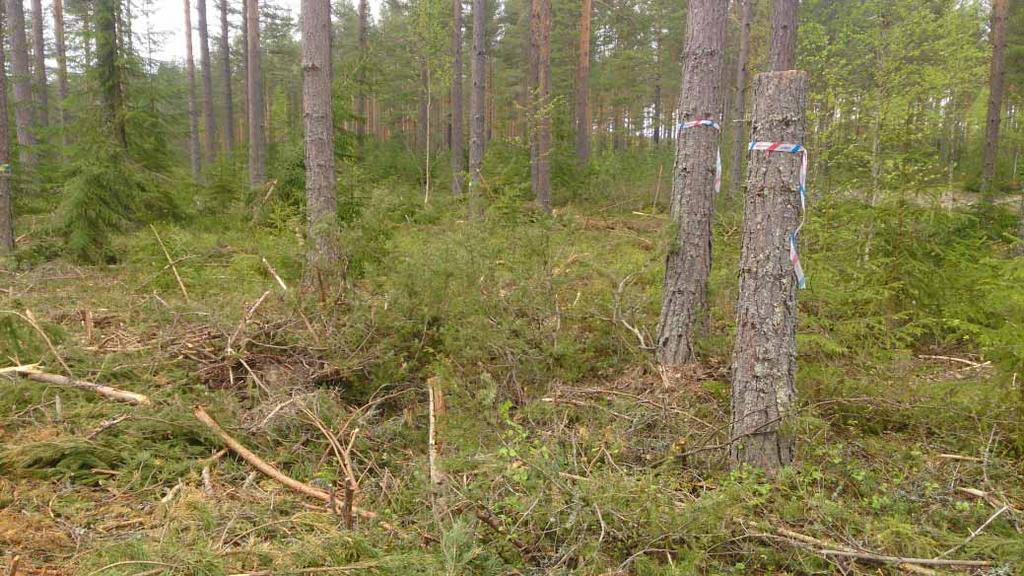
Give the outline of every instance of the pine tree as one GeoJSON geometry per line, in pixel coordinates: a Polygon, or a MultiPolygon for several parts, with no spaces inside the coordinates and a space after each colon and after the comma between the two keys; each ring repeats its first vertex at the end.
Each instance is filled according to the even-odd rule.
{"type": "Polygon", "coordinates": [[[536,167],[537,177],[534,192],[537,203],[546,212],[551,212],[551,181],[550,167],[552,142],[550,101],[551,89],[551,64],[550,55],[551,5],[550,0],[537,0],[539,12],[538,28],[537,81],[536,105],[537,115],[537,138],[536,167]]]}
{"type": "Polygon", "coordinates": [[[982,191],[987,201],[991,201],[994,195],[994,180],[996,173],[1006,71],[1005,56],[1007,45],[1007,36],[1006,25],[1009,8],[1009,0],[993,0],[991,34],[993,47],[990,71],[988,108],[986,123],[986,131],[983,162],[982,191]]]}
{"type": "Polygon", "coordinates": [[[585,167],[589,164],[591,152],[591,124],[589,79],[590,75],[591,16],[592,8],[592,0],[581,0],[581,7],[579,31],[579,43],[577,60],[575,124],[576,146],[577,159],[580,166],[585,167]]]}
{"type": "Polygon", "coordinates": [[[46,62],[44,28],[44,14],[41,0],[32,0],[33,11],[32,16],[33,38],[33,91],[36,103],[36,119],[39,126],[45,129],[49,126],[49,103],[46,70],[46,62]]]}
{"type": "Polygon", "coordinates": [[[224,88],[224,137],[225,147],[228,152],[233,151],[235,144],[235,133],[234,108],[231,65],[230,30],[228,16],[228,0],[220,0],[219,5],[220,14],[221,34],[219,40],[222,59],[222,81],[224,88]]]}
{"type": "Polygon", "coordinates": [[[463,119],[464,115],[463,104],[463,31],[462,0],[452,0],[453,10],[452,38],[451,43],[452,59],[451,112],[451,150],[452,192],[456,197],[461,196],[463,191],[464,149],[463,119]]]}
{"type": "Polygon", "coordinates": [[[190,127],[190,134],[189,147],[193,180],[198,182],[201,178],[201,154],[196,86],[195,69],[193,54],[193,49],[190,0],[184,0],[185,19],[186,57],[186,66],[188,89],[188,111],[190,127]]]}
{"type": "Polygon", "coordinates": [[[4,6],[0,3],[0,254],[9,253],[15,249],[15,240],[11,172],[11,161],[7,83],[6,59],[3,30],[6,24],[4,16],[4,6]]]}
{"type": "Polygon", "coordinates": [[[771,68],[775,71],[784,71],[794,69],[796,60],[795,56],[796,44],[798,0],[773,0],[771,54],[771,68]]]}
{"type": "Polygon", "coordinates": [[[470,137],[469,160],[471,213],[478,214],[482,210],[481,199],[482,171],[485,142],[485,101],[486,17],[486,7],[485,0],[473,0],[473,45],[471,65],[470,122],[470,137]]]}
{"type": "Polygon", "coordinates": [[[706,314],[708,280],[711,269],[711,247],[721,123],[724,99],[723,80],[727,18],[727,4],[716,0],[691,0],[688,5],[687,32],[682,88],[679,104],[680,122],[693,123],[679,131],[671,202],[673,219],[678,225],[675,241],[668,252],[658,336],[657,356],[660,364],[670,366],[691,363],[695,358],[695,335],[706,314]]]}
{"type": "Polygon", "coordinates": [[[63,0],[53,0],[53,9],[56,55],[58,67],[58,89],[61,127],[62,143],[66,148],[69,143],[68,127],[70,120],[68,105],[69,87],[68,78],[66,36],[64,16],[63,0]]]}
{"type": "Polygon", "coordinates": [[[202,106],[205,128],[205,139],[207,159],[212,162],[217,157],[217,131],[214,104],[208,22],[207,17],[207,5],[206,0],[196,0],[200,45],[200,59],[203,97],[202,106]]]}
{"type": "Polygon", "coordinates": [[[254,188],[262,187],[266,181],[266,139],[265,134],[266,118],[264,112],[263,77],[260,37],[260,24],[258,0],[245,0],[247,17],[247,88],[248,96],[247,100],[249,135],[249,164],[250,186],[254,188]]]}
{"type": "Polygon", "coordinates": [[[741,188],[741,174],[743,162],[743,155],[747,149],[746,134],[746,108],[749,56],[749,46],[754,0],[739,0],[741,14],[739,31],[740,37],[735,86],[734,98],[731,117],[733,134],[732,143],[732,160],[730,164],[729,191],[730,198],[736,198],[741,188]]]}
{"type": "Polygon", "coordinates": [[[20,168],[30,174],[36,167],[36,139],[33,130],[34,118],[32,92],[24,14],[22,0],[7,0],[7,19],[10,39],[12,79],[14,84],[13,95],[20,168]]]}
{"type": "Polygon", "coordinates": [[[303,110],[305,134],[305,152],[308,240],[306,286],[319,286],[322,295],[326,289],[324,283],[340,270],[340,246],[337,234],[336,178],[335,171],[333,114],[332,110],[331,13],[329,0],[302,0],[302,58],[303,80],[303,110]]]}

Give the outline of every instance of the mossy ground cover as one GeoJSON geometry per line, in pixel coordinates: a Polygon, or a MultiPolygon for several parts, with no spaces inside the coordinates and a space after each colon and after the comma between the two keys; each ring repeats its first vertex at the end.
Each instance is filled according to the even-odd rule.
{"type": "Polygon", "coordinates": [[[1024,571],[1024,384],[1021,379],[1024,266],[1008,257],[1009,218],[899,204],[869,209],[849,200],[822,200],[812,215],[803,250],[813,285],[801,295],[799,410],[790,425],[799,445],[797,464],[774,479],[727,466],[728,372],[740,218],[728,207],[716,225],[716,264],[700,367],[662,372],[651,361],[668,218],[651,207],[654,182],[630,191],[577,190],[552,218],[522,209],[521,189],[495,196],[484,221],[466,222],[461,204],[439,199],[424,207],[418,191],[399,185],[368,185],[360,197],[343,198],[348,282],[300,296],[302,220],[287,197],[217,218],[200,216],[155,225],[188,294],[187,300],[152,229],[141,228],[113,240],[117,264],[84,267],[50,251],[45,217],[27,218],[28,247],[6,266],[0,298],[0,353],[6,365],[42,362],[49,371],[63,371],[54,351],[77,377],[148,394],[154,406],[135,409],[80,392],[4,377],[0,385],[0,556],[21,556],[21,574],[294,574],[787,574],[900,572],[900,568],[827,556],[780,533],[785,529],[843,547],[889,555],[931,558],[957,546],[951,557],[991,561],[990,574],[1024,571]],[[324,428],[350,448],[359,506],[380,515],[346,529],[345,517],[257,473],[233,453],[215,457],[223,443],[192,416],[194,405],[203,405],[234,436],[294,479],[336,492],[346,479],[324,428]],[[432,490],[428,475],[428,380],[446,399],[437,423],[443,486],[432,490]],[[28,309],[47,338],[24,320],[28,309]],[[1002,506],[1010,507],[970,538],[1002,506]]]}

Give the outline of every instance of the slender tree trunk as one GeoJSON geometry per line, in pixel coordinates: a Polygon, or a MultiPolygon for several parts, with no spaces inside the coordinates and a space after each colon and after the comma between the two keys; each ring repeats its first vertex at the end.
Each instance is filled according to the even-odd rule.
{"type": "MultiPolygon", "coordinates": [[[[677,235],[667,257],[661,316],[659,324],[657,354],[660,364],[669,366],[691,363],[695,358],[695,336],[705,316],[707,304],[707,288],[711,265],[712,229],[720,133],[714,126],[697,125],[680,130],[677,142],[675,171],[671,203],[673,220],[677,223],[677,235]]],[[[724,105],[723,73],[725,66],[725,46],[727,22],[727,3],[719,0],[690,0],[688,5],[687,32],[682,88],[679,106],[680,122],[720,121],[724,105]]]]}
{"type": "MultiPolygon", "coordinates": [[[[800,219],[799,177],[802,157],[798,154],[756,151],[751,154],[748,171],[737,311],[737,332],[733,357],[731,454],[734,465],[749,465],[773,472],[793,461],[793,441],[785,431],[786,419],[795,400],[797,297],[797,281],[790,258],[789,239],[800,219]]],[[[761,142],[800,144],[804,141],[807,75],[799,70],[761,74],[755,78],[752,140],[761,142]]]]}
{"type": "Polygon", "coordinates": [[[457,197],[462,195],[463,191],[464,155],[463,111],[463,31],[462,0],[453,0],[452,63],[451,110],[451,133],[450,137],[451,147],[452,193],[457,197]]]}
{"type": "Polygon", "coordinates": [[[198,182],[201,178],[201,155],[196,87],[195,70],[193,55],[191,15],[190,0],[184,0],[186,41],[186,65],[188,88],[188,111],[190,123],[190,133],[189,148],[193,180],[198,182]]]}
{"type": "Polygon", "coordinates": [[[991,31],[993,48],[989,82],[990,88],[986,126],[986,137],[984,149],[982,183],[982,192],[987,203],[993,200],[995,190],[994,181],[996,174],[1003,96],[1006,75],[1005,58],[1007,43],[1006,23],[1008,16],[1009,0],[994,0],[991,31]]]}
{"type": "Polygon", "coordinates": [[[41,0],[32,0],[33,11],[32,15],[33,37],[33,57],[34,61],[33,68],[34,85],[33,89],[37,106],[37,120],[40,127],[47,128],[49,124],[48,90],[47,85],[44,27],[44,14],[41,0]]]}
{"type": "Polygon", "coordinates": [[[470,211],[473,216],[478,216],[482,211],[482,170],[485,148],[485,106],[486,12],[485,0],[473,0],[473,46],[471,66],[472,85],[470,95],[470,147],[469,152],[470,194],[470,211]]]}
{"type": "Polygon", "coordinates": [[[591,122],[589,92],[591,29],[592,0],[581,0],[581,7],[578,58],[576,80],[576,148],[578,164],[582,167],[586,167],[590,163],[591,147],[591,122]]]}
{"type": "Polygon", "coordinates": [[[219,42],[222,56],[222,72],[224,88],[224,144],[227,152],[232,151],[235,145],[235,138],[234,109],[231,68],[230,32],[228,16],[228,0],[220,0],[219,4],[221,31],[219,42]]]}
{"type": "Polygon", "coordinates": [[[266,142],[265,138],[266,114],[264,107],[263,86],[260,39],[260,26],[258,6],[258,0],[246,0],[247,23],[248,28],[247,39],[248,64],[247,68],[249,145],[249,162],[250,184],[253,188],[263,187],[266,180],[266,142]]]}
{"type": "Polygon", "coordinates": [[[209,161],[213,161],[217,155],[217,133],[213,91],[211,59],[209,43],[209,30],[207,16],[207,0],[196,0],[200,43],[200,61],[202,77],[203,103],[202,107],[204,120],[206,152],[209,161]]]}
{"type": "Polygon", "coordinates": [[[34,117],[31,81],[23,5],[21,0],[7,0],[7,20],[10,37],[12,79],[14,84],[13,93],[19,160],[22,170],[29,172],[33,171],[36,165],[36,140],[33,130],[34,117]]]}
{"type": "Polygon", "coordinates": [[[795,68],[798,0],[773,0],[771,53],[771,66],[773,71],[786,71],[795,68]]]}
{"type": "Polygon", "coordinates": [[[537,187],[534,192],[538,204],[545,212],[551,212],[551,197],[550,162],[552,139],[551,132],[551,113],[549,107],[549,102],[551,79],[550,50],[551,7],[550,0],[538,0],[540,7],[540,14],[538,36],[539,43],[538,60],[537,108],[538,116],[537,155],[537,187]]]}
{"type": "Polygon", "coordinates": [[[366,70],[369,58],[368,49],[368,35],[369,13],[368,0],[359,0],[358,15],[359,22],[358,27],[358,39],[360,58],[358,77],[359,90],[358,95],[358,115],[357,132],[360,142],[364,140],[367,133],[368,114],[367,107],[367,97],[366,93],[367,85],[366,70]]]}
{"type": "Polygon", "coordinates": [[[11,159],[7,89],[6,57],[3,34],[6,25],[3,4],[0,4],[0,254],[10,253],[15,247],[14,221],[11,176],[11,159]]]}
{"type": "Polygon", "coordinates": [[[244,113],[241,119],[241,139],[248,145],[249,131],[249,122],[250,110],[248,97],[249,73],[248,28],[248,0],[242,0],[242,25],[241,29],[242,39],[241,45],[242,51],[242,55],[241,62],[243,74],[242,80],[244,87],[242,91],[243,109],[244,113]]]}
{"type": "Polygon", "coordinates": [[[535,195],[538,188],[539,174],[539,121],[538,92],[539,86],[540,19],[541,9],[539,0],[530,0],[529,34],[528,75],[527,81],[528,91],[527,97],[528,131],[530,146],[531,190],[535,195]]]}
{"type": "Polygon", "coordinates": [[[62,143],[65,148],[69,145],[68,127],[70,120],[67,105],[67,99],[69,95],[67,60],[67,50],[66,45],[63,0],[53,0],[53,9],[55,40],[56,44],[58,71],[58,89],[62,138],[62,143]]]}
{"type": "Polygon", "coordinates": [[[429,154],[426,142],[429,129],[429,70],[426,58],[420,58],[420,83],[419,106],[417,125],[417,147],[429,154]]]}
{"type": "Polygon", "coordinates": [[[730,164],[729,191],[729,198],[738,198],[741,186],[741,174],[744,153],[747,149],[745,120],[748,76],[749,44],[754,0],[740,0],[741,17],[739,53],[737,59],[736,83],[732,111],[732,127],[733,131],[732,146],[732,160],[730,164]]]}
{"type": "Polygon", "coordinates": [[[659,34],[656,38],[654,51],[655,61],[654,103],[653,134],[653,143],[657,148],[661,142],[662,104],[662,93],[661,54],[662,41],[659,34]]]}
{"type": "Polygon", "coordinates": [[[340,269],[341,259],[337,222],[336,183],[332,102],[331,21],[330,0],[302,0],[303,105],[305,137],[306,192],[307,198],[308,242],[306,286],[319,286],[323,292],[325,280],[334,281],[340,269]]]}

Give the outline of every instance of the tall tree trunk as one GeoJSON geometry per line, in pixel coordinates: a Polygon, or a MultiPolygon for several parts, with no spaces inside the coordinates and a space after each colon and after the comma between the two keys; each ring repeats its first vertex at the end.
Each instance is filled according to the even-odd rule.
{"type": "Polygon", "coordinates": [[[204,118],[206,153],[209,161],[213,161],[217,155],[217,133],[213,91],[212,73],[206,0],[196,0],[200,43],[200,61],[202,78],[203,100],[202,110],[204,118]]]}
{"type": "Polygon", "coordinates": [[[549,102],[551,79],[550,49],[551,7],[550,0],[538,0],[540,7],[540,14],[538,36],[539,41],[537,98],[538,106],[537,163],[537,186],[534,191],[537,203],[545,212],[551,212],[550,158],[552,141],[551,130],[551,112],[549,108],[549,102]]]}
{"type": "Polygon", "coordinates": [[[305,151],[308,240],[306,286],[319,286],[323,294],[326,279],[333,280],[340,269],[341,259],[337,223],[336,184],[332,100],[331,22],[330,0],[302,0],[303,108],[305,135],[305,151]]]}
{"type": "Polygon", "coordinates": [[[4,7],[0,3],[0,254],[9,253],[15,248],[14,217],[11,178],[11,159],[7,89],[6,54],[5,55],[3,32],[6,24],[4,16],[4,7]]]}
{"type": "Polygon", "coordinates": [[[248,28],[248,0],[242,0],[243,4],[241,12],[242,14],[242,25],[241,29],[242,39],[241,45],[242,51],[242,55],[241,62],[243,74],[242,78],[244,89],[242,92],[243,108],[244,113],[241,119],[241,138],[247,145],[249,136],[249,102],[248,98],[249,74],[248,28]]]}
{"type": "Polygon", "coordinates": [[[13,93],[19,160],[22,171],[31,172],[36,166],[36,140],[33,130],[34,117],[31,81],[23,5],[21,0],[7,0],[7,15],[10,34],[11,66],[14,86],[13,93]]]}
{"type": "Polygon", "coordinates": [[[247,50],[248,62],[247,69],[249,145],[249,170],[251,187],[256,188],[263,186],[266,180],[266,144],[265,135],[266,117],[264,105],[260,37],[260,24],[258,6],[258,0],[246,0],[247,22],[247,50]]]}
{"type": "MultiPolygon", "coordinates": [[[[739,281],[739,299],[737,307],[737,332],[733,357],[731,454],[734,465],[749,465],[772,472],[791,463],[793,455],[793,441],[785,432],[786,420],[795,398],[797,295],[798,284],[789,252],[790,236],[799,224],[801,207],[800,190],[801,154],[754,151],[749,162],[739,281]]],[[[807,75],[799,70],[761,74],[755,78],[752,141],[799,144],[804,142],[807,75]]]]}
{"type": "Polygon", "coordinates": [[[984,149],[982,183],[982,192],[987,202],[991,202],[994,196],[994,179],[996,174],[1003,96],[1005,81],[1005,55],[1007,43],[1006,23],[1008,16],[1009,0],[994,0],[991,31],[993,48],[989,79],[990,88],[986,126],[986,137],[984,149]]]}
{"type": "Polygon", "coordinates": [[[69,95],[67,60],[67,50],[66,45],[63,0],[53,0],[54,29],[57,55],[56,53],[58,68],[58,89],[62,138],[62,144],[66,147],[69,143],[68,125],[70,121],[67,105],[67,99],[69,95]]]}
{"type": "Polygon", "coordinates": [[[576,80],[576,145],[577,159],[581,167],[585,167],[590,163],[591,147],[591,125],[589,91],[591,30],[592,0],[581,0],[581,7],[578,56],[576,80]]]}
{"type": "Polygon", "coordinates": [[[222,71],[224,90],[224,141],[226,151],[230,152],[234,148],[235,140],[234,108],[231,67],[230,32],[228,16],[228,0],[220,0],[219,4],[220,14],[221,33],[219,41],[222,58],[222,71]]]}
{"type": "Polygon", "coordinates": [[[470,96],[470,138],[469,161],[470,185],[470,213],[475,216],[482,212],[482,192],[480,188],[482,183],[481,173],[484,159],[485,133],[485,104],[486,12],[485,0],[473,0],[473,45],[471,67],[472,82],[470,96]]]}
{"type": "Polygon", "coordinates": [[[786,71],[795,68],[798,0],[773,0],[771,52],[771,68],[775,71],[786,71]]]}
{"type": "Polygon", "coordinates": [[[659,33],[655,40],[654,56],[655,58],[654,107],[653,130],[653,143],[656,147],[661,143],[662,121],[662,94],[661,51],[662,41],[659,33]]]}
{"type": "Polygon", "coordinates": [[[462,0],[453,0],[452,61],[451,112],[451,133],[450,137],[451,147],[452,193],[456,196],[461,196],[463,191],[464,151],[463,116],[463,31],[462,0]]]}
{"type": "Polygon", "coordinates": [[[368,115],[366,90],[367,86],[366,70],[368,66],[369,57],[368,50],[368,35],[369,13],[368,0],[359,0],[358,15],[358,40],[360,61],[358,71],[358,115],[357,134],[361,142],[365,139],[367,132],[368,115]]]}
{"type": "Polygon", "coordinates": [[[527,81],[528,91],[527,98],[528,130],[530,147],[531,191],[535,193],[538,188],[539,170],[539,124],[538,120],[539,116],[538,98],[539,80],[540,26],[540,0],[531,0],[530,7],[529,32],[528,76],[527,81]]]}
{"type": "Polygon", "coordinates": [[[37,122],[43,128],[47,128],[49,124],[48,90],[47,85],[44,27],[44,14],[41,0],[32,0],[33,11],[32,15],[33,37],[33,71],[34,85],[33,89],[37,106],[37,122]]]}
{"type": "Polygon", "coordinates": [[[732,160],[730,164],[729,191],[729,198],[737,198],[741,187],[741,174],[744,153],[747,149],[745,120],[748,76],[749,44],[754,0],[739,0],[741,5],[740,45],[737,60],[737,66],[734,98],[731,117],[733,130],[732,147],[732,160]]]}
{"type": "Polygon", "coordinates": [[[106,116],[105,120],[113,140],[126,149],[128,144],[124,110],[124,98],[122,72],[120,61],[120,47],[118,37],[118,21],[120,9],[120,0],[95,0],[95,26],[96,62],[99,73],[99,82],[104,111],[106,116]]]}
{"type": "Polygon", "coordinates": [[[186,43],[186,65],[188,88],[188,111],[190,123],[190,135],[189,146],[192,174],[194,180],[198,182],[201,178],[201,154],[196,89],[195,69],[193,55],[191,13],[190,0],[184,0],[186,43]]]}
{"type": "Polygon", "coordinates": [[[662,366],[682,365],[695,361],[695,336],[705,316],[707,304],[707,288],[711,265],[712,229],[720,136],[720,129],[715,127],[720,121],[724,105],[723,73],[725,66],[725,46],[727,22],[727,3],[719,0],[690,0],[688,5],[687,32],[682,88],[679,104],[680,122],[712,121],[715,125],[696,125],[681,129],[677,141],[675,170],[671,203],[673,220],[677,223],[677,236],[667,255],[665,279],[658,335],[657,357],[662,366]]]}

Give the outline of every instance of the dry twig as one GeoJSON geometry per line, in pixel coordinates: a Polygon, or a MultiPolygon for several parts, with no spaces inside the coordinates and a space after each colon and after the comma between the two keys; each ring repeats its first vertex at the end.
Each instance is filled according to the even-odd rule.
{"type": "Polygon", "coordinates": [[[0,369],[0,374],[13,374],[29,380],[52,385],[77,388],[90,391],[109,399],[136,405],[148,406],[152,404],[151,400],[145,395],[122,390],[108,386],[39,371],[36,366],[19,366],[0,369]]]}

